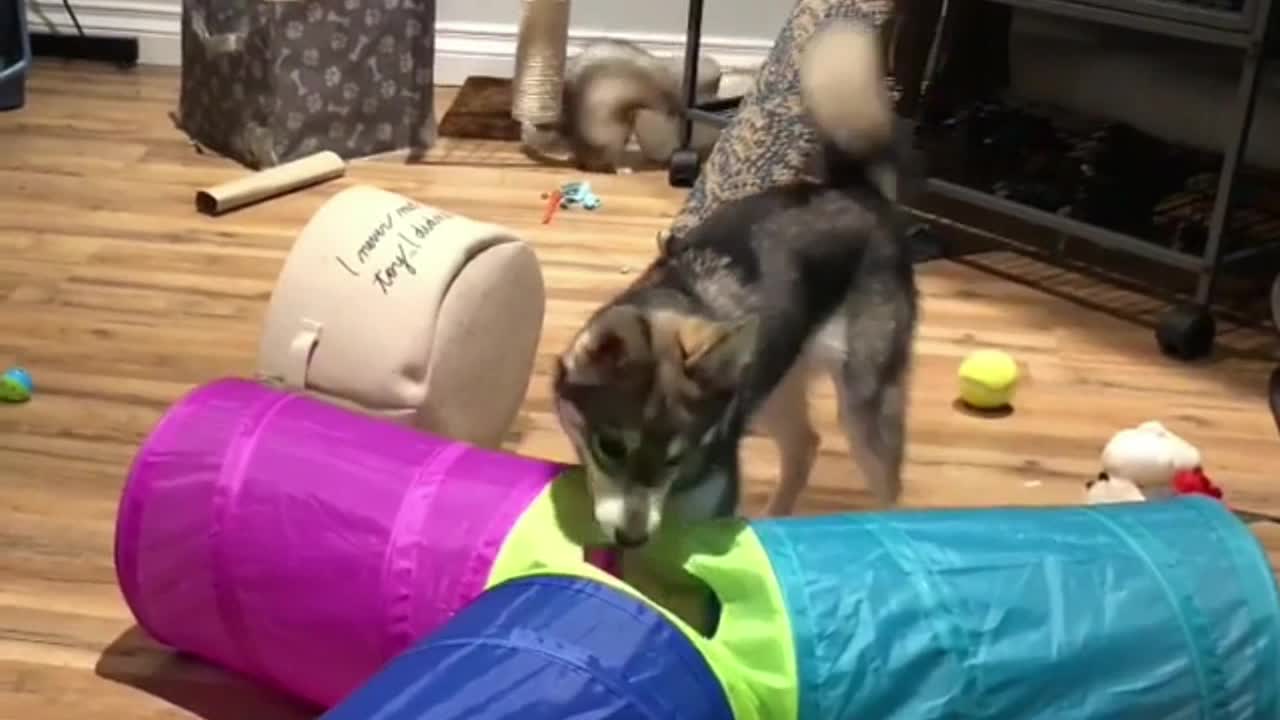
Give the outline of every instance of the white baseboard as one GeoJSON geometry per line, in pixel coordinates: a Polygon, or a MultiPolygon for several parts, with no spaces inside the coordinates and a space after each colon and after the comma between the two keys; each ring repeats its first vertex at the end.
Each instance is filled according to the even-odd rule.
{"type": "MultiPolygon", "coordinates": [[[[458,85],[471,75],[513,77],[518,26],[493,23],[450,22],[437,24],[435,77],[437,85],[458,85]]],[[[715,58],[727,73],[752,71],[763,62],[773,43],[772,38],[721,37],[704,35],[701,39],[701,53],[715,58]]],[[[621,33],[592,30],[570,30],[568,54],[573,55],[590,42],[608,37],[630,41],[660,56],[683,55],[685,38],[681,33],[621,33]]]]}
{"type": "MultiPolygon", "coordinates": [[[[133,36],[139,39],[140,63],[149,65],[179,66],[181,62],[180,41],[181,5],[173,0],[71,0],[71,5],[86,34],[106,36],[133,36]]],[[[76,28],[60,0],[28,0],[27,11],[29,31],[74,35],[76,28]]]]}
{"type": "MultiPolygon", "coordinates": [[[[141,64],[181,66],[180,26],[181,4],[172,0],[72,0],[72,5],[86,33],[97,35],[127,35],[139,38],[141,64]]],[[[436,25],[436,86],[458,85],[471,75],[512,77],[517,39],[517,24],[444,22],[436,25]]],[[[763,61],[772,44],[772,38],[756,38],[704,36],[701,42],[702,53],[712,56],[730,73],[751,71],[763,61]]],[[[594,30],[577,30],[570,33],[569,53],[573,54],[589,41],[610,36],[629,40],[659,55],[677,55],[684,51],[684,36],[676,33],[617,33],[594,30]]],[[[28,20],[31,31],[44,32],[75,33],[75,29],[60,0],[29,0],[28,20]]]]}

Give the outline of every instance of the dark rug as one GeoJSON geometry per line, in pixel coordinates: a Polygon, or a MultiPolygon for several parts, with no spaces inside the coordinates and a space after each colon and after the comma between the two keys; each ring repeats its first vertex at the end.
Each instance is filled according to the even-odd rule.
{"type": "Polygon", "coordinates": [[[482,76],[472,76],[467,78],[440,123],[438,130],[439,135],[445,137],[486,140],[518,141],[520,137],[520,124],[511,117],[513,86],[511,79],[482,76]]]}

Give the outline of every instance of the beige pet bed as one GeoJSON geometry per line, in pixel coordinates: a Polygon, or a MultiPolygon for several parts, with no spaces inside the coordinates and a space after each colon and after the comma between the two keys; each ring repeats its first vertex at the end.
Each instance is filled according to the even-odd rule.
{"type": "Polygon", "coordinates": [[[545,297],[540,265],[531,247],[503,227],[471,220],[374,187],[358,186],[340,192],[319,209],[302,231],[281,272],[266,315],[258,362],[260,378],[443,436],[487,447],[497,447],[511,426],[527,390],[544,315],[545,297]]]}

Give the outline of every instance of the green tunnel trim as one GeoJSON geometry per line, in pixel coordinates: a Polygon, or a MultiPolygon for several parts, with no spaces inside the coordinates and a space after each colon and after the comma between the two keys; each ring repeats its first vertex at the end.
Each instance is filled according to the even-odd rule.
{"type": "Polygon", "coordinates": [[[790,618],[765,549],[747,523],[733,519],[662,532],[645,550],[624,557],[623,581],[583,560],[583,547],[601,545],[581,470],[569,470],[544,489],[508,534],[489,574],[487,588],[513,579],[541,575],[561,575],[591,579],[645,600],[681,631],[707,660],[720,681],[737,720],[795,720],[799,709],[797,667],[790,618]],[[710,605],[702,589],[709,588],[719,602],[719,618],[710,639],[698,629],[707,627],[710,605]]]}

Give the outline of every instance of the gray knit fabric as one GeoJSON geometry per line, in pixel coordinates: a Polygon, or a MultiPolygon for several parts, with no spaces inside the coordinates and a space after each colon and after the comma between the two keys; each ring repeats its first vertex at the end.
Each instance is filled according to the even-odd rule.
{"type": "Polygon", "coordinates": [[[678,235],[699,222],[720,204],[762,189],[788,183],[803,174],[815,157],[817,146],[816,137],[802,110],[798,79],[800,54],[808,38],[829,18],[854,18],[881,27],[888,18],[892,8],[891,0],[798,0],[732,122],[724,131],[703,168],[683,207],[672,223],[671,232],[678,235]]]}

